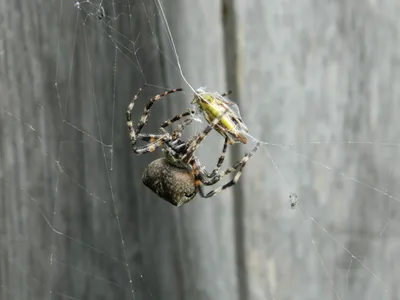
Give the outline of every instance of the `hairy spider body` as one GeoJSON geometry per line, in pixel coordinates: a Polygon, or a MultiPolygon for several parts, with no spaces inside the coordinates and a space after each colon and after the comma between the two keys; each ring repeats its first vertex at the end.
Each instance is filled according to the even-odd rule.
{"type": "Polygon", "coordinates": [[[160,197],[173,205],[178,207],[192,200],[196,196],[197,192],[193,183],[194,179],[192,172],[184,168],[178,167],[172,164],[165,158],[159,158],[150,163],[145,169],[142,175],[142,183],[150,189],[160,197]]]}
{"type": "Polygon", "coordinates": [[[246,144],[247,140],[245,133],[249,131],[240,116],[239,111],[235,112],[232,107],[237,107],[235,103],[225,98],[226,94],[211,93],[206,91],[203,89],[198,89],[194,95],[194,97],[191,103],[196,105],[203,114],[204,117],[209,124],[226,110],[228,111],[215,126],[216,131],[224,137],[228,137],[229,144],[233,144],[239,142],[246,144]]]}
{"type": "Polygon", "coordinates": [[[227,146],[230,141],[228,135],[224,135],[225,139],[222,151],[215,168],[210,174],[195,156],[195,152],[204,139],[229,111],[229,107],[218,114],[206,127],[203,131],[193,136],[186,141],[181,139],[184,128],[192,122],[192,119],[185,119],[170,133],[164,129],[177,121],[191,115],[194,112],[189,110],[166,121],[161,125],[159,134],[143,134],[141,131],[147,122],[152,105],[158,100],[167,95],[179,91],[183,89],[176,89],[167,91],[152,97],[145,107],[139,122],[134,127],[131,116],[131,112],[137,99],[142,89],[139,89],[138,93],[134,96],[129,106],[126,114],[127,120],[127,124],[133,152],[137,154],[143,154],[151,152],[162,146],[165,159],[162,163],[151,166],[149,165],[142,177],[144,183],[162,198],[175,205],[178,203],[186,203],[188,198],[193,199],[198,192],[203,198],[208,198],[237,183],[241,175],[242,171],[248,160],[257,150],[260,144],[259,142],[251,152],[247,154],[243,157],[231,167],[223,171],[219,171],[224,161],[227,146]],[[173,191],[177,189],[182,180],[189,180],[195,191],[195,195],[189,194],[175,193],[175,197],[181,197],[182,199],[172,199],[174,194],[173,191]],[[233,179],[221,186],[207,193],[204,192],[203,186],[210,186],[215,184],[227,175],[237,170],[237,172],[233,179]],[[164,174],[166,170],[173,171],[172,177],[166,178],[164,174]],[[138,148],[137,144],[138,139],[148,143],[138,148]],[[171,184],[173,178],[177,179],[177,187],[171,184]],[[188,172],[192,175],[187,176],[188,172]]]}

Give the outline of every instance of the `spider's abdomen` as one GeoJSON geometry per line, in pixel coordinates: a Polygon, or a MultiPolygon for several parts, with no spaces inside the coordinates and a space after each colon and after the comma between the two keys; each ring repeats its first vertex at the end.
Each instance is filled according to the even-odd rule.
{"type": "Polygon", "coordinates": [[[194,183],[194,177],[191,171],[190,171],[185,168],[180,168],[171,164],[165,157],[154,161],[149,164],[144,171],[142,177],[142,182],[157,195],[175,206],[180,206],[183,204],[188,202],[194,198],[196,194],[196,189],[194,183]]]}

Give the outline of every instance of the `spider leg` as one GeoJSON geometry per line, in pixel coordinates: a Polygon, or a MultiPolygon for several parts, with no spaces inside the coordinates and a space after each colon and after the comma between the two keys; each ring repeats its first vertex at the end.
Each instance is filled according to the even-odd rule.
{"type": "Polygon", "coordinates": [[[220,168],[222,165],[224,161],[227,148],[229,140],[229,138],[227,137],[225,137],[225,141],[224,142],[222,151],[220,156],[218,160],[216,168],[213,170],[209,176],[210,177],[215,177],[219,172],[220,168]]]}
{"type": "MultiPolygon", "coordinates": [[[[180,139],[182,135],[182,133],[185,127],[189,125],[193,120],[191,119],[185,119],[180,125],[171,132],[170,137],[171,137],[169,141],[166,141],[166,144],[176,152],[183,147],[186,146],[186,143],[180,139]]],[[[160,130],[166,133],[168,132],[165,129],[161,127],[160,130]]]]}
{"type": "Polygon", "coordinates": [[[200,180],[204,183],[202,184],[208,185],[205,183],[209,181],[207,180],[214,178],[219,172],[220,168],[222,165],[224,161],[227,148],[229,140],[230,139],[226,137],[225,140],[221,154],[218,160],[216,168],[210,173],[209,174],[205,168],[206,167],[201,166],[201,165],[197,158],[193,158],[197,161],[196,162],[200,167],[200,174],[202,174],[205,176],[200,180]]]}
{"type": "Polygon", "coordinates": [[[137,95],[136,93],[133,98],[128,107],[126,114],[127,124],[131,142],[132,148],[133,149],[137,148],[135,146],[137,141],[137,137],[146,123],[148,119],[152,105],[158,100],[167,95],[178,91],[182,91],[181,88],[165,91],[165,92],[157,95],[150,99],[149,103],[146,105],[139,122],[137,123],[136,130],[133,125],[131,112],[134,106],[135,102],[138,98],[143,88],[139,88],[137,95]]]}
{"type": "Polygon", "coordinates": [[[164,128],[169,126],[173,123],[187,116],[194,114],[196,112],[193,110],[189,110],[181,114],[177,115],[170,119],[164,122],[161,126],[161,128],[164,128]]]}
{"type": "Polygon", "coordinates": [[[254,155],[254,154],[258,149],[261,143],[259,142],[258,142],[251,152],[247,153],[242,159],[238,161],[231,167],[220,173],[215,175],[215,177],[209,182],[213,184],[214,184],[220,180],[227,175],[235,171],[244,167],[250,157],[254,155]]]}
{"type": "Polygon", "coordinates": [[[176,88],[178,89],[169,90],[157,95],[150,99],[150,100],[147,105],[146,105],[143,113],[137,125],[136,134],[140,132],[145,124],[147,123],[148,117],[150,113],[151,108],[156,101],[169,94],[184,90],[181,88],[176,88]]]}
{"type": "Polygon", "coordinates": [[[134,153],[139,154],[143,154],[151,152],[153,152],[159,147],[166,143],[170,138],[169,134],[167,133],[168,134],[156,135],[151,134],[149,135],[145,135],[139,134],[138,137],[140,139],[149,142],[149,143],[145,145],[140,147],[136,147],[136,145],[132,145],[132,149],[134,153]]]}
{"type": "Polygon", "coordinates": [[[141,133],[136,136],[136,140],[139,139],[148,143],[149,144],[139,147],[133,144],[132,148],[133,152],[137,154],[142,154],[152,152],[156,150],[159,147],[165,144],[171,148],[173,152],[170,153],[173,153],[178,151],[186,144],[178,138],[180,138],[185,127],[191,123],[193,119],[186,119],[175,129],[174,129],[170,135],[164,128],[160,128],[162,132],[161,134],[143,134],[141,133]]]}
{"type": "Polygon", "coordinates": [[[163,138],[167,135],[165,133],[163,134],[142,134],[142,133],[137,135],[137,139],[141,140],[148,143],[152,143],[161,138],[163,138]]]}
{"type": "Polygon", "coordinates": [[[202,141],[220,121],[225,114],[229,111],[229,109],[225,109],[221,114],[210,123],[209,124],[206,128],[191,141],[186,154],[182,156],[182,160],[184,161],[190,159],[193,155],[193,154],[197,149],[202,141]]]}
{"type": "MultiPolygon", "coordinates": [[[[219,181],[219,178],[216,173],[214,176],[214,169],[212,173],[207,172],[205,168],[200,162],[197,157],[193,156],[191,161],[189,163],[192,167],[192,171],[194,175],[195,179],[195,182],[198,178],[200,186],[202,184],[206,186],[209,186],[214,184],[219,181]]],[[[196,186],[197,188],[197,184],[195,184],[196,186]]]]}
{"type": "MultiPolygon", "coordinates": [[[[182,123],[178,125],[178,127],[174,129],[171,133],[172,139],[175,140],[181,137],[182,135],[182,133],[186,126],[187,126],[192,123],[193,120],[191,119],[185,119],[182,123]]],[[[165,131],[164,127],[163,129],[162,127],[161,130],[165,131]]]]}
{"type": "Polygon", "coordinates": [[[134,128],[133,127],[132,117],[131,113],[135,102],[139,96],[142,90],[142,88],[139,88],[138,93],[133,96],[132,100],[128,106],[128,108],[126,113],[127,125],[132,146],[133,148],[136,142],[136,132],[134,128]]]}
{"type": "Polygon", "coordinates": [[[194,171],[195,181],[195,186],[198,191],[203,198],[209,198],[234,185],[237,183],[247,162],[250,158],[258,149],[260,145],[260,142],[258,142],[251,152],[246,154],[242,159],[238,161],[235,165],[221,173],[216,175],[215,177],[210,180],[205,180],[205,175],[201,171],[202,168],[196,160],[192,160],[191,164],[194,171]],[[219,181],[225,176],[229,174],[234,171],[238,171],[237,172],[233,179],[221,186],[213,190],[206,194],[201,184],[203,184],[207,186],[215,184],[219,181]]]}

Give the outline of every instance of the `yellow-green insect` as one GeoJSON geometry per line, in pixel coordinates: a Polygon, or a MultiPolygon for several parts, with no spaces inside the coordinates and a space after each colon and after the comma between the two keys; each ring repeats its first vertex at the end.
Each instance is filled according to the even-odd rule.
{"type": "Polygon", "coordinates": [[[198,109],[202,112],[206,121],[210,123],[216,118],[217,118],[228,109],[228,112],[221,119],[214,128],[215,128],[218,133],[228,140],[231,145],[238,142],[245,144],[247,143],[247,139],[245,135],[248,129],[242,120],[237,105],[220,94],[215,92],[209,92],[202,88],[197,90],[191,103],[197,105],[198,109]]]}

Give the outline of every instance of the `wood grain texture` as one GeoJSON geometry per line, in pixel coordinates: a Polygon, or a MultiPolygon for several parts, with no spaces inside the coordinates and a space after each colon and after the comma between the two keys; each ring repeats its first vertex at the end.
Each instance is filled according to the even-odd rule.
{"type": "MultiPolygon", "coordinates": [[[[179,65],[167,31],[158,1],[104,1],[105,17],[98,21],[96,2],[84,3],[79,11],[72,1],[0,1],[0,274],[0,299],[189,299],[193,300],[324,299],[400,299],[400,270],[397,257],[399,250],[399,165],[397,116],[399,112],[399,6],[396,1],[280,1],[276,0],[164,1],[163,7],[179,58],[179,65]],[[185,92],[172,95],[154,106],[146,132],[154,132],[162,122],[188,107],[193,93],[184,79],[194,88],[202,87],[223,92],[231,89],[252,135],[275,146],[263,146],[248,163],[239,184],[212,199],[196,199],[179,209],[158,198],[141,183],[143,169],[162,153],[137,156],[131,152],[125,120],[125,111],[131,98],[144,83],[148,84],[134,109],[134,119],[138,119],[147,99],[168,88],[184,87],[185,92]],[[290,209],[289,195],[292,191],[297,194],[300,203],[294,211],[290,209]]],[[[216,162],[224,141],[214,132],[199,150],[200,160],[210,169],[216,162]]],[[[233,165],[248,148],[236,146],[229,149],[228,162],[233,165]]],[[[192,133],[203,128],[204,124],[194,123],[192,133]]]]}
{"type": "MultiPolygon", "coordinates": [[[[132,96],[145,82],[150,85],[143,93],[133,117],[138,118],[147,100],[164,88],[183,86],[176,64],[156,3],[138,1],[129,8],[127,2],[104,2],[106,17],[101,21],[97,20],[94,7],[83,3],[79,12],[69,1],[46,2],[40,1],[31,2],[2,2],[2,43],[5,53],[1,55],[1,146],[1,204],[1,299],[136,299],[235,299],[236,288],[231,208],[228,192],[210,201],[199,199],[179,210],[158,198],[142,184],[141,175],[145,166],[161,154],[138,157],[131,153],[125,120],[125,111],[132,96]],[[126,15],[114,18],[120,11],[126,15]],[[137,41],[136,49],[130,41],[137,41]]],[[[185,6],[185,1],[176,1],[165,8],[185,73],[194,87],[209,83],[210,88],[224,90],[222,32],[219,26],[219,7],[211,1],[203,2],[197,6],[185,6]],[[181,26],[184,22],[201,24],[206,15],[216,21],[202,27],[181,26]],[[189,19],[173,17],[183,6],[189,19]]],[[[171,96],[155,108],[147,131],[155,131],[163,121],[188,107],[192,92],[185,86],[186,94],[171,96]]],[[[216,164],[217,152],[207,155],[207,148],[202,148],[206,163],[216,164]]],[[[220,140],[215,136],[209,139],[208,145],[220,140]]]]}
{"type": "Polygon", "coordinates": [[[245,204],[245,256],[249,285],[247,299],[397,299],[400,295],[393,283],[400,277],[399,268],[386,268],[397,260],[392,256],[398,249],[398,218],[393,215],[398,209],[398,201],[385,194],[399,195],[398,185],[399,173],[392,163],[398,163],[398,149],[378,143],[382,141],[397,141],[400,133],[395,127],[399,106],[395,103],[398,96],[399,23],[394,16],[400,11],[396,1],[345,1],[321,2],[304,0],[295,2],[281,1],[236,1],[238,59],[237,70],[242,112],[252,134],[263,141],[287,146],[266,147],[257,156],[266,163],[250,162],[243,181],[245,204]],[[295,211],[290,210],[289,195],[292,191],[298,195],[300,206],[295,211]],[[376,144],[349,144],[348,141],[372,141],[376,144]],[[315,141],[323,142],[319,144],[306,143],[315,141]]]}

